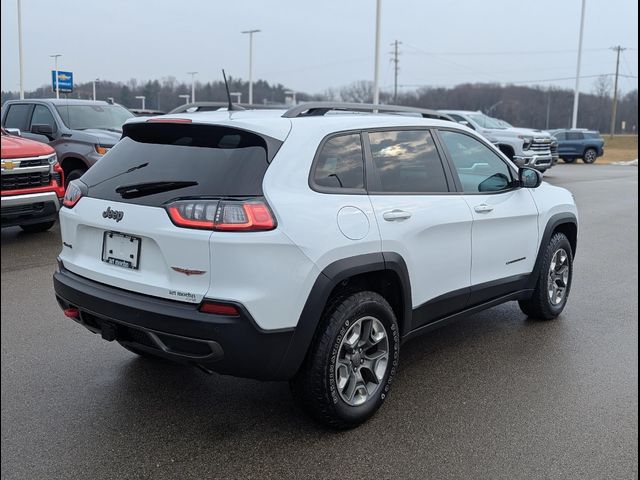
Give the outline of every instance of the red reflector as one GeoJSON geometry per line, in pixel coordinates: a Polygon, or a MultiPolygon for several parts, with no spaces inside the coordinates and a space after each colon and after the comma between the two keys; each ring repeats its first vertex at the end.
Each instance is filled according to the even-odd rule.
{"type": "Polygon", "coordinates": [[[79,310],[76,308],[71,307],[69,308],[63,309],[64,316],[75,319],[79,318],[79,310]]]}
{"type": "Polygon", "coordinates": [[[236,307],[232,305],[216,303],[212,302],[205,301],[200,305],[199,310],[204,313],[215,314],[229,316],[239,316],[239,313],[236,307]]]}
{"type": "Polygon", "coordinates": [[[167,118],[160,117],[156,118],[152,118],[146,121],[146,123],[192,123],[192,119],[182,118],[167,118]]]}

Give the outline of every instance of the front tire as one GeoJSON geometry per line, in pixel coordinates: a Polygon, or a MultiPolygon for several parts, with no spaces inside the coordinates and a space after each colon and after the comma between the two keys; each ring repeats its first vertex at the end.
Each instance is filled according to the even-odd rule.
{"type": "Polygon", "coordinates": [[[50,221],[48,222],[38,223],[34,224],[20,225],[20,228],[27,233],[37,233],[46,231],[53,227],[56,221],[50,221]]]}
{"type": "Polygon", "coordinates": [[[81,177],[85,172],[86,170],[79,169],[75,169],[66,174],[65,177],[65,189],[69,184],[70,182],[81,177]]]}
{"type": "Polygon", "coordinates": [[[394,312],[386,300],[378,293],[363,291],[342,298],[332,304],[325,312],[303,365],[290,383],[293,395],[299,405],[320,423],[335,429],[349,429],[362,424],[378,410],[388,395],[399,361],[399,331],[394,312]]]}
{"type": "Polygon", "coordinates": [[[570,291],[573,273],[573,256],[571,244],[566,236],[562,233],[556,233],[551,239],[545,250],[540,271],[532,297],[518,302],[523,313],[532,318],[544,320],[554,319],[564,310],[570,291]]]}
{"type": "Polygon", "coordinates": [[[583,162],[587,164],[591,164],[595,162],[597,158],[597,154],[596,150],[592,148],[588,148],[584,153],[583,158],[583,162]]]}

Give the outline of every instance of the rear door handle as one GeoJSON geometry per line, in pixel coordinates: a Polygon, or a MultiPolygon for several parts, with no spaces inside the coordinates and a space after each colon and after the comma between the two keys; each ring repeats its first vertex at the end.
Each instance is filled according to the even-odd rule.
{"type": "Polygon", "coordinates": [[[474,207],[475,212],[480,213],[488,213],[493,211],[495,207],[485,204],[481,204],[474,207]]]}
{"type": "Polygon", "coordinates": [[[406,211],[395,209],[391,211],[384,212],[383,215],[384,220],[389,221],[394,221],[403,220],[407,219],[411,217],[411,213],[406,211]]]}

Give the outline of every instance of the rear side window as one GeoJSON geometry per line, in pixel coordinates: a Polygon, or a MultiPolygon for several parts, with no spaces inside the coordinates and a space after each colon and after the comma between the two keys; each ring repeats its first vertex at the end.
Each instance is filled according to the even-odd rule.
{"type": "Polygon", "coordinates": [[[354,133],[332,137],[323,144],[316,160],[312,178],[315,185],[321,189],[364,189],[364,162],[360,133],[354,133]]]}
{"type": "Polygon", "coordinates": [[[370,132],[369,137],[373,162],[379,183],[378,191],[388,193],[429,193],[448,192],[448,186],[442,163],[431,134],[428,130],[402,130],[398,131],[388,131],[370,132]]]}
{"type": "Polygon", "coordinates": [[[197,125],[136,123],[125,126],[123,139],[118,143],[82,177],[82,182],[88,185],[88,196],[107,200],[157,206],[179,198],[210,197],[250,197],[263,195],[262,182],[269,163],[268,147],[277,148],[282,142],[247,131],[219,126],[197,125]]]}
{"type": "Polygon", "coordinates": [[[29,127],[29,116],[32,106],[28,104],[13,104],[8,107],[8,111],[3,125],[8,128],[17,128],[23,131],[28,131],[29,127]]]}
{"type": "Polygon", "coordinates": [[[566,135],[566,139],[569,140],[583,140],[584,138],[583,133],[581,132],[567,132],[566,135]]]}
{"type": "Polygon", "coordinates": [[[601,137],[599,133],[591,132],[586,132],[588,133],[584,133],[585,138],[592,139],[601,139],[601,137]]]}

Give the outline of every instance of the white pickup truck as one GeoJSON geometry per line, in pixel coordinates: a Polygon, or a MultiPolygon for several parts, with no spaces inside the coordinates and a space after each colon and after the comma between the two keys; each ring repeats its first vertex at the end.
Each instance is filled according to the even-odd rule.
{"type": "Polygon", "coordinates": [[[519,166],[531,167],[543,172],[552,167],[554,163],[554,157],[557,157],[557,143],[549,133],[545,131],[513,127],[506,122],[488,116],[479,111],[447,110],[441,110],[441,113],[445,113],[459,123],[475,130],[482,135],[492,137],[492,142],[511,160],[519,166]]]}

